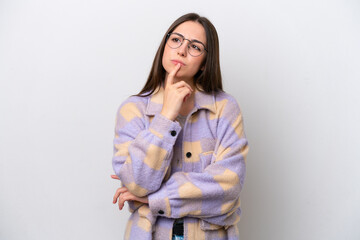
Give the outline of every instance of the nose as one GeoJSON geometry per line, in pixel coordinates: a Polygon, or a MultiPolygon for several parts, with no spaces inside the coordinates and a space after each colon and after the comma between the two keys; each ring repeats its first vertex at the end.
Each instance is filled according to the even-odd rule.
{"type": "Polygon", "coordinates": [[[189,44],[188,42],[184,41],[180,47],[176,49],[178,49],[178,55],[185,57],[186,57],[187,53],[188,44],[189,44]]]}

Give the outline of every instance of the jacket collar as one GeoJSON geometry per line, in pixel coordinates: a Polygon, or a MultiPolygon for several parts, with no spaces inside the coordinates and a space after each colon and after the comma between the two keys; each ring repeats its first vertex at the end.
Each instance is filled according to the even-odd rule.
{"type": "MultiPolygon", "coordinates": [[[[196,88],[195,89],[195,99],[194,97],[196,111],[197,110],[202,109],[207,109],[214,113],[216,112],[215,99],[215,98],[214,94],[209,94],[202,91],[200,91],[196,88]]],[[[157,88],[154,92],[148,99],[148,101],[145,113],[147,115],[155,115],[160,112],[161,112],[163,103],[164,88],[162,86],[157,88]]],[[[198,87],[202,90],[202,89],[198,84],[198,87]]]]}

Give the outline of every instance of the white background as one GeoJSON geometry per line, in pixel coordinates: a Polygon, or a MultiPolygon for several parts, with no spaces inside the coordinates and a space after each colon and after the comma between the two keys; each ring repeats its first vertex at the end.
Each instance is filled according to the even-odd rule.
{"type": "Polygon", "coordinates": [[[127,207],[120,212],[112,202],[112,197],[119,183],[109,177],[113,172],[111,164],[116,109],[128,95],[138,93],[144,84],[158,46],[165,31],[176,18],[188,12],[196,12],[209,18],[217,28],[220,40],[221,64],[225,91],[236,97],[244,115],[246,132],[250,145],[245,186],[241,196],[243,214],[239,225],[241,240],[360,240],[360,179],[359,128],[360,118],[360,2],[355,0],[305,0],[199,1],[55,0],[0,0],[0,236],[0,240],[73,240],[122,239],[128,214],[127,207]]]}

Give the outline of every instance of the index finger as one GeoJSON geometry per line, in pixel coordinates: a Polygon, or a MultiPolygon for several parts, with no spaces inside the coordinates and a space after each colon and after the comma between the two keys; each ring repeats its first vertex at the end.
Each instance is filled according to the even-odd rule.
{"type": "Polygon", "coordinates": [[[167,83],[173,84],[173,79],[178,71],[180,70],[181,66],[181,65],[179,62],[175,67],[169,74],[167,79],[167,83]]]}
{"type": "Polygon", "coordinates": [[[113,203],[116,203],[117,199],[120,195],[121,194],[126,192],[129,190],[125,187],[120,187],[122,188],[118,188],[113,197],[113,203]]]}

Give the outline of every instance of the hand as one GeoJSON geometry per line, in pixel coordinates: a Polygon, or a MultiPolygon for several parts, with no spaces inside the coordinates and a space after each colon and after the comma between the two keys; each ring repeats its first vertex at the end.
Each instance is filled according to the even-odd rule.
{"type": "Polygon", "coordinates": [[[178,63],[174,69],[170,72],[166,80],[166,84],[164,93],[163,106],[161,113],[163,115],[169,119],[173,121],[175,120],[179,113],[183,102],[185,101],[188,96],[190,96],[193,91],[193,90],[189,84],[188,84],[184,81],[180,81],[176,83],[174,83],[174,79],[182,64],[178,63]]]}
{"type": "MultiPolygon", "coordinates": [[[[141,198],[136,196],[129,192],[127,188],[125,187],[120,187],[122,188],[118,188],[113,198],[113,204],[115,204],[119,198],[118,204],[119,206],[119,210],[122,210],[123,206],[124,208],[125,201],[136,201],[144,203],[148,203],[148,199],[147,197],[143,197],[141,198]]],[[[120,180],[116,175],[112,175],[110,176],[114,179],[120,180]]]]}

